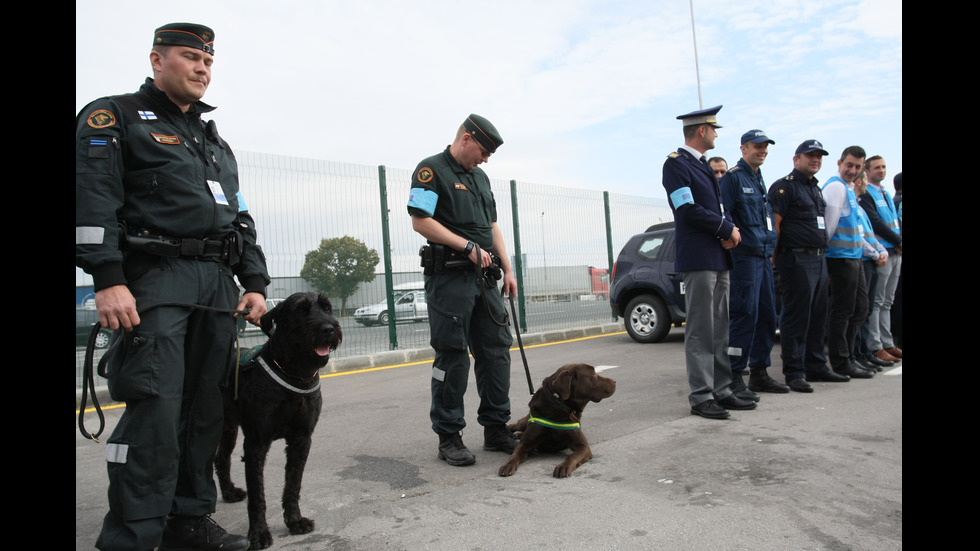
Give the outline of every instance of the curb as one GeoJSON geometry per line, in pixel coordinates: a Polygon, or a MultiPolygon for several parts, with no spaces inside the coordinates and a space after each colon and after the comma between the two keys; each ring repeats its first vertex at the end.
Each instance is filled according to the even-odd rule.
{"type": "MultiPolygon", "coordinates": [[[[430,361],[434,359],[434,351],[430,348],[422,349],[396,350],[335,359],[330,359],[328,373],[338,373],[410,363],[430,361]]],[[[624,331],[623,322],[612,323],[568,329],[521,335],[521,341],[525,348],[538,345],[585,338],[624,331]]],[[[101,407],[119,403],[112,400],[106,386],[102,385],[95,388],[96,397],[101,407]]],[[[81,401],[82,390],[76,388],[76,414],[81,401]]],[[[517,349],[518,343],[516,337],[512,350],[517,349]]],[[[89,397],[90,408],[92,398],[89,397]]]]}

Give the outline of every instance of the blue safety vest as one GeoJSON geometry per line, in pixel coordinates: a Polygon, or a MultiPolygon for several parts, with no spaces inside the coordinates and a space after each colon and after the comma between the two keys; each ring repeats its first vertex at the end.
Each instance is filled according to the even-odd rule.
{"type": "MultiPolygon", "coordinates": [[[[898,221],[898,217],[896,213],[892,199],[886,190],[877,188],[876,186],[868,184],[867,192],[874,200],[878,214],[882,221],[886,224],[897,234],[901,232],[898,221]]],[[[879,235],[877,238],[882,243],[885,248],[894,248],[897,244],[890,242],[879,235]]]]}
{"type": "MultiPolygon", "coordinates": [[[[862,226],[863,236],[864,240],[877,251],[879,244],[874,233],[869,219],[864,209],[859,206],[859,212],[860,222],[862,226]]],[[[869,256],[867,256],[862,250],[862,257],[866,260],[874,260],[869,256]]]]}
{"type": "Polygon", "coordinates": [[[859,207],[853,191],[839,177],[834,176],[825,183],[822,189],[826,190],[827,186],[834,182],[838,182],[846,188],[846,199],[851,210],[847,216],[841,215],[836,229],[826,250],[826,257],[831,258],[849,258],[860,259],[863,253],[862,248],[863,237],[861,227],[861,220],[858,211],[859,207]]]}

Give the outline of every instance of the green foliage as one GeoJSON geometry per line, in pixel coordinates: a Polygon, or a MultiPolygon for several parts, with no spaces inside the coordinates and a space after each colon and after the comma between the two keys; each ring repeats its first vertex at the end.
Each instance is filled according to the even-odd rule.
{"type": "Polygon", "coordinates": [[[370,249],[362,242],[350,236],[345,236],[340,238],[324,238],[317,249],[307,252],[300,276],[318,291],[323,293],[334,299],[338,298],[342,299],[342,308],[346,307],[346,299],[355,293],[362,282],[372,281],[375,276],[375,269],[380,260],[377,250],[370,249]]]}

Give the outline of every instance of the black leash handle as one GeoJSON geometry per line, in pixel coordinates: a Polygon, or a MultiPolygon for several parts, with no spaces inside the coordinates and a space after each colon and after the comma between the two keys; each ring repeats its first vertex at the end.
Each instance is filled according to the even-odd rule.
{"type": "Polygon", "coordinates": [[[85,437],[99,443],[98,438],[104,430],[105,424],[104,416],[99,404],[95,390],[94,379],[92,368],[94,356],[95,342],[102,327],[100,322],[96,322],[88,340],[86,350],[82,373],[82,394],[80,404],[78,423],[80,433],[85,437]],[[92,401],[99,418],[99,430],[93,435],[87,432],[84,423],[84,413],[87,401],[88,392],[91,392],[92,401]]]}
{"type": "MultiPolygon", "coordinates": [[[[105,429],[105,419],[97,398],[95,387],[93,369],[95,343],[99,332],[102,328],[101,322],[96,321],[87,343],[85,358],[82,371],[82,395],[79,406],[78,426],[82,436],[99,444],[98,438],[105,429]],[[85,427],[84,416],[89,393],[91,395],[93,406],[99,418],[99,429],[93,434],[89,433],[85,427]]],[[[160,306],[177,306],[235,314],[247,315],[250,311],[250,307],[243,310],[226,309],[176,302],[163,302],[148,305],[143,308],[138,308],[136,312],[141,313],[160,306]]],[[[111,353],[115,351],[122,339],[118,337],[105,352],[100,360],[98,370],[99,374],[107,379],[110,375],[105,372],[106,363],[111,353]]]]}
{"type": "Polygon", "coordinates": [[[533,384],[529,370],[528,362],[527,362],[522,340],[518,326],[516,311],[514,303],[514,298],[512,295],[508,297],[511,306],[512,318],[514,321],[514,327],[519,345],[525,371],[530,394],[533,396],[534,392],[533,384]]]}

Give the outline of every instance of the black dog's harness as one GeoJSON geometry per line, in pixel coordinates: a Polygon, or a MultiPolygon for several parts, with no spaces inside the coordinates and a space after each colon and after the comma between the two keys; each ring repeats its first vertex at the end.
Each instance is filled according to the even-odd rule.
{"type": "MultiPolygon", "coordinates": [[[[85,358],[82,371],[82,394],[80,402],[78,424],[81,434],[97,443],[99,442],[98,438],[105,428],[105,419],[96,395],[93,370],[95,343],[99,332],[102,328],[101,322],[96,322],[87,343],[85,358]],[[92,402],[100,422],[98,432],[91,434],[85,429],[84,416],[89,393],[91,393],[92,402]]],[[[174,302],[162,302],[147,305],[141,308],[137,308],[137,313],[142,313],[161,306],[177,306],[225,313],[247,315],[250,311],[250,307],[242,310],[217,308],[193,304],[174,302]]],[[[118,347],[122,339],[118,337],[100,359],[98,366],[98,375],[107,379],[111,377],[116,373],[107,373],[106,366],[108,360],[118,347]]]]}
{"type": "Polygon", "coordinates": [[[236,400],[238,399],[238,375],[239,371],[243,371],[255,366],[260,366],[271,379],[284,388],[294,393],[303,395],[317,392],[320,388],[319,370],[315,371],[311,377],[304,379],[289,375],[282,368],[274,359],[275,369],[261,356],[261,351],[264,345],[259,345],[250,349],[242,358],[236,370],[234,395],[236,400]],[[301,388],[287,382],[283,377],[289,377],[313,385],[309,388],[301,388]]]}

